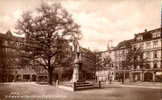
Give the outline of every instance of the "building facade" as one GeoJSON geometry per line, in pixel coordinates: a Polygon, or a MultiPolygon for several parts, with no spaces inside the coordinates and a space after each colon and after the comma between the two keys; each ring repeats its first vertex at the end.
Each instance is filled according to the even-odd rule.
{"type": "Polygon", "coordinates": [[[22,81],[34,81],[43,79],[40,77],[44,77],[47,78],[47,74],[43,74],[41,73],[45,73],[43,69],[39,69],[39,71],[34,70],[32,66],[28,65],[26,65],[20,64],[21,58],[19,55],[21,52],[25,52],[24,49],[21,48],[24,47],[24,41],[25,39],[21,37],[13,36],[11,32],[9,30],[6,34],[2,33],[0,35],[0,82],[5,82],[22,81]]]}
{"type": "MultiPolygon", "coordinates": [[[[162,77],[161,79],[162,73],[162,37],[161,28],[157,28],[159,29],[150,30],[150,31],[145,30],[145,31],[141,33],[135,34],[134,38],[129,40],[125,40],[119,43],[116,47],[112,48],[110,48],[106,51],[109,56],[111,57],[113,69],[114,80],[116,80],[120,81],[124,78],[125,81],[162,81],[162,77]],[[146,60],[145,64],[146,64],[144,68],[143,65],[133,66],[129,66],[132,68],[126,69],[122,67],[124,67],[123,63],[126,59],[127,53],[128,53],[128,49],[126,46],[127,43],[130,43],[133,48],[140,48],[142,51],[142,58],[146,60]]],[[[103,57],[106,55],[105,52],[100,56],[103,57]]]]}
{"type": "MultiPolygon", "coordinates": [[[[47,81],[48,79],[48,74],[47,70],[44,69],[44,67],[38,65],[33,62],[33,64],[28,63],[25,61],[23,59],[20,54],[25,53],[29,53],[27,52],[26,52],[24,47],[26,47],[25,44],[24,44],[27,39],[26,38],[14,36],[9,30],[8,32],[4,33],[0,33],[0,82],[5,82],[24,81],[47,81]]],[[[67,78],[72,74],[70,64],[73,59],[73,57],[72,46],[70,46],[67,44],[63,45],[65,46],[59,46],[60,49],[65,50],[64,53],[59,53],[59,55],[57,55],[57,59],[60,60],[62,60],[63,65],[56,65],[53,71],[53,79],[54,81],[58,80],[62,80],[62,77],[67,78]],[[63,59],[64,58],[66,59],[63,59]],[[65,66],[67,67],[64,67],[65,66]]],[[[60,42],[64,42],[69,43],[65,41],[67,40],[61,40],[60,38],[60,42]]],[[[30,46],[34,46],[34,43],[33,45],[30,46]]]]}
{"type": "Polygon", "coordinates": [[[113,65],[115,59],[114,58],[114,50],[109,49],[109,51],[105,51],[99,52],[97,54],[98,61],[96,62],[100,64],[96,64],[98,67],[96,72],[96,76],[98,81],[107,82],[109,82],[111,80],[115,80],[115,75],[114,71],[115,73],[113,65]],[[109,61],[106,61],[107,60],[109,61]]]}
{"type": "Polygon", "coordinates": [[[134,74],[134,76],[133,76],[135,80],[146,81],[159,81],[161,80],[159,75],[161,74],[162,70],[162,35],[161,30],[159,27],[158,29],[150,30],[151,31],[144,30],[146,31],[141,33],[135,34],[134,43],[132,45],[136,48],[142,48],[143,52],[143,58],[147,59],[147,64],[146,68],[142,70],[139,65],[139,68],[133,72],[134,74]]]}

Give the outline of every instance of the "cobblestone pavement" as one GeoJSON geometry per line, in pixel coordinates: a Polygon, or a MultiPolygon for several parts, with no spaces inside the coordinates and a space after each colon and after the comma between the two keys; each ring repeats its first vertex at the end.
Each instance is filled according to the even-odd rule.
{"type": "MultiPolygon", "coordinates": [[[[24,83],[19,82],[21,83],[15,82],[17,83],[12,83],[0,84],[0,99],[5,97],[8,99],[6,100],[29,100],[30,97],[30,100],[160,100],[161,93],[159,92],[162,90],[158,89],[154,89],[146,88],[147,89],[139,88],[133,88],[123,87],[114,85],[108,85],[99,89],[92,89],[79,91],[73,92],[67,91],[60,89],[56,88],[55,86],[43,85],[28,82],[24,83]]],[[[5,99],[1,99],[3,100],[5,99]]]]}

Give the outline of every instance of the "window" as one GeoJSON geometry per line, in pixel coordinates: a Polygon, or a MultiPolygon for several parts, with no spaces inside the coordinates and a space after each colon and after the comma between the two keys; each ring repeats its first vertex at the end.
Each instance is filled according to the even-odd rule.
{"type": "Polygon", "coordinates": [[[138,44],[134,45],[132,49],[135,50],[138,48],[138,44]]]}
{"type": "Polygon", "coordinates": [[[139,40],[143,40],[143,36],[139,35],[139,37],[138,35],[136,39],[139,40]]]}
{"type": "Polygon", "coordinates": [[[146,64],[146,69],[150,69],[150,64],[146,64]]]}
{"type": "Polygon", "coordinates": [[[160,37],[160,32],[156,32],[158,33],[152,33],[153,38],[157,38],[160,37]]]}
{"type": "Polygon", "coordinates": [[[158,41],[156,40],[157,41],[153,41],[153,48],[157,48],[158,46],[158,41]]]}
{"type": "Polygon", "coordinates": [[[151,42],[147,42],[146,44],[146,48],[151,48],[151,42]]]}
{"type": "Polygon", "coordinates": [[[156,58],[158,57],[157,51],[154,51],[154,55],[153,53],[155,59],[156,58]]]}
{"type": "Polygon", "coordinates": [[[154,66],[152,67],[157,68],[157,63],[154,63],[154,66]]]}
{"type": "Polygon", "coordinates": [[[7,46],[8,46],[8,42],[9,41],[5,40],[4,45],[7,46]]]}
{"type": "Polygon", "coordinates": [[[143,59],[144,58],[144,54],[143,53],[140,55],[140,59],[143,59]]]}
{"type": "Polygon", "coordinates": [[[140,46],[141,49],[144,49],[144,43],[141,43],[140,46]]]}
{"type": "Polygon", "coordinates": [[[146,52],[146,56],[147,58],[151,58],[151,56],[150,52],[146,52]]]}
{"type": "Polygon", "coordinates": [[[22,43],[17,41],[16,43],[15,41],[15,45],[17,49],[18,48],[22,47],[22,43]]]}

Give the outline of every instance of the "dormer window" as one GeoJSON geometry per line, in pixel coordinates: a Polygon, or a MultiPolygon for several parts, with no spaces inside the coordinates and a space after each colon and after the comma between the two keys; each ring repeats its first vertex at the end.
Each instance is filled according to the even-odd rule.
{"type": "Polygon", "coordinates": [[[137,41],[143,40],[143,36],[139,35],[139,37],[138,35],[136,39],[139,40],[137,41]]]}

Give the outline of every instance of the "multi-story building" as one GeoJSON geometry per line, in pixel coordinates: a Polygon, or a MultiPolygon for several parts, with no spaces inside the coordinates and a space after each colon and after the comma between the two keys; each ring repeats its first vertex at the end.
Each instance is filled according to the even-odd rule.
{"type": "Polygon", "coordinates": [[[111,49],[113,48],[109,48],[108,51],[105,51],[97,52],[97,57],[98,59],[97,63],[100,63],[96,65],[99,66],[96,68],[98,68],[96,72],[96,76],[98,81],[109,82],[110,78],[112,79],[110,80],[115,80],[115,76],[114,73],[115,75],[114,71],[115,73],[114,68],[115,68],[113,64],[114,64],[115,59],[114,56],[115,58],[114,54],[115,54],[114,50],[111,49]]]}
{"type": "Polygon", "coordinates": [[[128,49],[127,44],[132,44],[134,41],[134,39],[129,39],[131,40],[125,40],[121,42],[115,47],[112,49],[111,50],[111,51],[109,49],[109,53],[110,52],[115,52],[113,53],[115,54],[110,57],[114,58],[113,63],[114,71],[114,75],[115,79],[113,80],[117,80],[121,81],[122,79],[123,78],[128,79],[130,75],[129,70],[127,69],[125,69],[125,65],[124,64],[128,53],[128,49]]]}
{"type": "Polygon", "coordinates": [[[25,39],[21,37],[13,36],[11,32],[9,31],[5,34],[1,33],[0,36],[0,82],[4,82],[21,81],[36,81],[38,77],[39,80],[39,76],[42,79],[41,77],[46,77],[48,76],[43,74],[39,74],[42,73],[42,70],[39,70],[36,74],[36,72],[32,67],[32,66],[20,64],[21,57],[19,55],[20,52],[25,52],[22,48],[24,45],[24,41],[25,39]]]}
{"type": "MultiPolygon", "coordinates": [[[[124,79],[130,79],[133,81],[161,81],[162,79],[160,75],[162,75],[162,37],[161,28],[157,28],[159,29],[150,30],[150,31],[145,30],[144,32],[136,34],[134,38],[129,40],[125,40],[121,42],[115,47],[106,51],[108,54],[112,59],[114,78],[116,80],[118,80],[122,78],[124,72],[124,79]],[[139,66],[132,67],[131,69],[124,69],[123,66],[123,62],[125,61],[127,53],[128,53],[128,49],[126,46],[127,42],[131,44],[133,48],[141,48],[141,49],[143,53],[143,59],[146,59],[146,63],[147,63],[145,67],[139,66]]],[[[106,55],[104,51],[103,56],[101,54],[101,57],[104,57],[106,55]]]]}
{"type": "Polygon", "coordinates": [[[107,82],[109,80],[109,76],[110,70],[107,69],[105,65],[104,67],[102,63],[104,59],[105,58],[109,56],[109,52],[105,51],[99,51],[101,52],[97,52],[96,55],[96,67],[97,65],[96,72],[96,76],[98,81],[100,81],[104,82],[102,81],[107,82]]]}
{"type": "Polygon", "coordinates": [[[162,70],[162,37],[161,28],[157,28],[159,29],[149,30],[151,31],[144,30],[146,31],[141,33],[135,34],[134,42],[131,44],[136,48],[142,48],[143,52],[144,52],[143,55],[143,59],[144,57],[147,61],[147,67],[146,65],[145,69],[141,70],[141,68],[140,68],[132,73],[134,73],[134,76],[135,80],[148,81],[158,81],[160,77],[157,76],[160,75],[160,74],[162,70]]]}
{"type": "MultiPolygon", "coordinates": [[[[9,31],[5,34],[0,34],[1,45],[0,50],[1,48],[1,52],[0,52],[2,56],[0,57],[1,61],[1,76],[0,74],[1,78],[1,81],[5,82],[6,81],[12,81],[19,80],[21,79],[23,75],[19,75],[23,73],[23,70],[19,68],[22,66],[17,65],[17,63],[20,59],[18,57],[19,50],[20,48],[23,44],[24,39],[22,38],[14,37],[10,31],[9,31]]],[[[24,76],[24,80],[26,78],[29,78],[27,74],[27,72],[24,76]]]]}
{"type": "MultiPolygon", "coordinates": [[[[26,53],[25,50],[25,44],[24,44],[27,39],[23,37],[19,37],[12,35],[13,34],[9,31],[6,33],[0,33],[0,82],[4,82],[21,81],[47,81],[48,77],[48,72],[41,66],[40,66],[33,64],[27,64],[22,58],[20,54],[22,54],[22,52],[26,53]]],[[[73,73],[69,71],[69,68],[72,68],[67,66],[69,66],[68,63],[65,63],[66,59],[64,59],[62,63],[64,63],[64,66],[54,66],[56,67],[53,71],[53,80],[61,79],[62,75],[66,76],[64,77],[69,76],[66,74],[73,73]],[[65,65],[66,67],[62,72],[62,70],[65,65]],[[62,74],[65,73],[66,75],[62,74]]],[[[59,60],[63,58],[71,58],[73,54],[72,49],[72,47],[66,44],[65,45],[60,47],[60,48],[65,50],[65,55],[62,53],[61,52],[57,59],[59,60]]],[[[59,40],[66,42],[65,40],[59,40]]],[[[30,46],[34,46],[34,43],[33,45],[30,46]]],[[[68,62],[70,62],[71,61],[66,61],[68,62]]]]}

